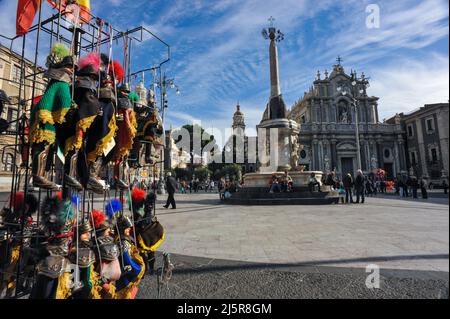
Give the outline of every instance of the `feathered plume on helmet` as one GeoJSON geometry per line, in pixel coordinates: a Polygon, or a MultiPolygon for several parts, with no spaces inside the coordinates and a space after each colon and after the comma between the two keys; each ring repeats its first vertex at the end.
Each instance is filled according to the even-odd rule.
{"type": "Polygon", "coordinates": [[[58,43],[54,44],[47,58],[46,65],[46,67],[51,68],[56,68],[64,59],[65,58],[71,56],[71,53],[69,48],[63,44],[61,43],[58,43]]]}
{"type": "MultiPolygon", "coordinates": [[[[104,213],[98,210],[94,209],[92,211],[92,218],[94,223],[93,227],[96,229],[98,229],[105,221],[105,217],[104,213]]],[[[91,222],[92,224],[92,219],[91,222]]]]}
{"type": "Polygon", "coordinates": [[[105,210],[106,214],[111,221],[113,219],[115,214],[121,211],[123,206],[119,199],[112,199],[111,201],[106,204],[105,210]]]}
{"type": "Polygon", "coordinates": [[[120,83],[123,79],[124,73],[122,65],[116,60],[115,60],[110,64],[109,65],[109,73],[110,77],[120,83]]]}
{"type": "Polygon", "coordinates": [[[35,195],[29,193],[25,196],[26,195],[22,192],[17,192],[13,198],[11,202],[11,206],[12,206],[17,217],[22,213],[22,209],[24,210],[23,212],[26,216],[30,216],[34,214],[37,210],[38,206],[39,205],[38,200],[35,195]]]}
{"type": "Polygon", "coordinates": [[[56,197],[46,197],[42,205],[41,210],[43,215],[42,220],[44,226],[44,230],[50,235],[60,234],[67,232],[71,230],[73,214],[73,209],[72,205],[70,201],[64,201],[55,196],[56,197]]]}
{"type": "Polygon", "coordinates": [[[143,203],[145,199],[146,195],[146,194],[145,190],[141,189],[137,187],[135,187],[132,191],[132,196],[133,204],[136,204],[143,203]]]}
{"type": "Polygon", "coordinates": [[[136,212],[139,210],[141,210],[144,206],[146,194],[145,190],[135,187],[132,191],[131,195],[132,205],[133,211],[136,212]]]}
{"type": "Polygon", "coordinates": [[[77,75],[82,76],[93,76],[98,77],[99,69],[100,69],[101,59],[100,55],[97,53],[91,53],[86,56],[82,58],[78,61],[78,68],[77,75]]]}

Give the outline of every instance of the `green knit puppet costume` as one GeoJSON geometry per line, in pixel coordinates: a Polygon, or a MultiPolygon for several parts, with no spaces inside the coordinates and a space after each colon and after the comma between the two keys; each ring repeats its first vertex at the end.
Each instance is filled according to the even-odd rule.
{"type": "Polygon", "coordinates": [[[33,164],[32,170],[34,175],[38,172],[37,156],[43,151],[45,147],[51,147],[55,144],[57,132],[56,126],[64,122],[66,115],[72,104],[71,92],[70,85],[72,81],[72,77],[63,69],[71,64],[67,61],[72,61],[70,51],[65,45],[57,43],[53,46],[50,54],[47,58],[47,65],[48,69],[45,75],[49,80],[47,87],[39,103],[31,108],[30,117],[30,130],[29,134],[30,142],[33,147],[33,164]]]}

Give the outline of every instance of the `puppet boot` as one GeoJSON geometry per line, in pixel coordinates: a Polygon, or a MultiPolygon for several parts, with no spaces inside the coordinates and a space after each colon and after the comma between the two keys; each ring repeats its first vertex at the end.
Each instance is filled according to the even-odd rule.
{"type": "Polygon", "coordinates": [[[126,172],[125,165],[126,167],[126,162],[125,160],[125,164],[123,160],[122,162],[117,161],[115,167],[115,175],[116,187],[123,190],[129,189],[129,185],[125,182],[126,178],[126,172]]]}
{"type": "Polygon", "coordinates": [[[103,159],[99,158],[97,160],[89,164],[89,179],[88,183],[87,188],[98,194],[103,194],[106,188],[106,184],[105,181],[98,177],[100,171],[102,167],[102,160],[103,159]]]}
{"type": "Polygon", "coordinates": [[[42,150],[42,145],[38,145],[40,146],[36,146],[35,152],[33,160],[33,186],[48,189],[55,189],[59,187],[46,177],[46,164],[49,153],[50,147],[49,145],[45,145],[42,150]]]}
{"type": "Polygon", "coordinates": [[[66,162],[67,168],[67,170],[65,166],[65,177],[64,175],[66,185],[75,189],[79,191],[83,190],[83,187],[76,177],[77,177],[76,171],[78,155],[77,153],[71,154],[69,153],[68,157],[67,155],[65,160],[69,162],[68,163],[66,162]]]}

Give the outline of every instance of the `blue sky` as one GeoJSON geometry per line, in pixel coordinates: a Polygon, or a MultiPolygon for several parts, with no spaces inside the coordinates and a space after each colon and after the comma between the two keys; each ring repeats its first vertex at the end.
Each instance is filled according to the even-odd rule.
{"type": "MultiPolygon", "coordinates": [[[[157,34],[172,46],[172,58],[167,70],[168,74],[176,79],[182,93],[179,97],[172,92],[169,96],[169,108],[167,112],[167,124],[180,125],[192,120],[200,120],[205,128],[214,126],[220,129],[230,127],[237,100],[246,116],[247,125],[254,128],[261,118],[269,93],[268,42],[261,37],[261,29],[269,24],[267,20],[271,15],[276,19],[275,24],[285,35],[285,40],[279,44],[281,89],[288,107],[302,96],[312,83],[318,70],[331,69],[338,55],[342,56],[346,70],[355,69],[371,77],[371,87],[368,93],[380,97],[380,118],[388,117],[398,112],[412,110],[426,103],[447,102],[449,98],[449,45],[448,0],[425,0],[372,1],[358,0],[337,1],[325,0],[219,0],[155,0],[151,1],[91,0],[92,11],[118,28],[125,29],[143,25],[157,34]],[[380,29],[367,29],[366,24],[366,6],[372,3],[380,6],[380,29]]],[[[164,49],[153,40],[148,40],[134,48],[133,70],[153,65],[164,56],[164,49]]],[[[0,33],[10,35],[14,32],[15,0],[0,0],[0,33]]],[[[116,49],[121,50],[119,42],[116,49]]]]}

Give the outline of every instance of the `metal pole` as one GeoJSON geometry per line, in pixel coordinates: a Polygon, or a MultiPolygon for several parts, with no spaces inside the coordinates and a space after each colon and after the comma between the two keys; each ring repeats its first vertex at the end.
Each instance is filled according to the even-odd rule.
{"type": "Polygon", "coordinates": [[[355,113],[356,137],[356,143],[357,159],[358,169],[362,169],[361,158],[360,146],[359,127],[358,112],[357,103],[357,99],[353,97],[354,101],[355,113]]]}

